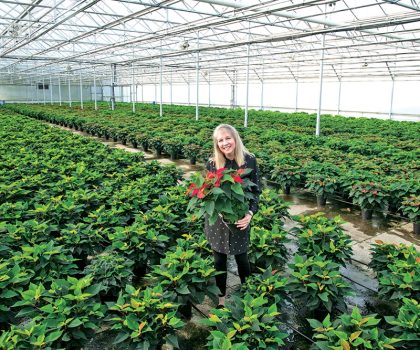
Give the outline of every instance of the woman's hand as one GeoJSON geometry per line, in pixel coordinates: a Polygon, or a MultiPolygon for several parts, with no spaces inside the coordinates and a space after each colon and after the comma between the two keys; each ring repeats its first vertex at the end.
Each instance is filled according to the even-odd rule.
{"type": "Polygon", "coordinates": [[[251,221],[252,217],[252,215],[248,213],[247,213],[244,218],[243,218],[239,220],[235,223],[237,227],[241,230],[245,230],[249,225],[251,221]]]}

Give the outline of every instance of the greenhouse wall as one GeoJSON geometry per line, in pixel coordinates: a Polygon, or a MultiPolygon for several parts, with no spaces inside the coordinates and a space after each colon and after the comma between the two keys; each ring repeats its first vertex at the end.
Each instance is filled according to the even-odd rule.
{"type": "MultiPolygon", "coordinates": [[[[362,82],[341,82],[341,96],[339,101],[339,81],[324,81],[322,99],[322,114],[336,114],[359,117],[389,118],[392,84],[390,80],[385,80],[374,82],[370,81],[362,82]]],[[[296,82],[265,82],[263,89],[263,108],[288,112],[301,111],[312,113],[317,112],[319,95],[319,82],[301,82],[297,83],[298,98],[296,103],[296,82]]],[[[420,105],[417,101],[416,92],[420,90],[420,82],[414,81],[397,81],[394,85],[394,91],[392,111],[392,118],[399,120],[420,121],[420,105]]],[[[191,83],[189,89],[187,84],[172,84],[172,104],[185,104],[196,105],[196,84],[191,83]]],[[[210,86],[210,98],[212,106],[231,107],[231,84],[218,84],[210,86]]],[[[160,91],[159,84],[147,84],[137,86],[137,102],[160,102],[160,91]]],[[[260,109],[261,105],[261,83],[250,83],[249,90],[249,108],[260,109]]],[[[209,89],[207,83],[199,83],[199,104],[204,106],[209,104],[209,89]]],[[[236,94],[236,105],[243,108],[246,103],[246,84],[238,84],[236,94]]],[[[171,102],[170,84],[163,84],[163,103],[167,104],[171,102]]]]}
{"type": "MultiPolygon", "coordinates": [[[[59,102],[59,86],[54,84],[50,85],[46,80],[45,84],[48,89],[42,89],[42,82],[41,86],[35,85],[0,85],[0,100],[5,100],[6,102],[44,102],[44,91],[45,93],[45,101],[50,104],[51,100],[51,91],[52,93],[52,98],[53,102],[59,102]]],[[[71,100],[75,102],[80,101],[80,85],[71,85],[71,100]]],[[[61,100],[64,102],[69,100],[69,92],[68,85],[63,83],[61,86],[61,100]]],[[[83,86],[82,92],[84,101],[92,101],[90,86],[83,86]]]]}

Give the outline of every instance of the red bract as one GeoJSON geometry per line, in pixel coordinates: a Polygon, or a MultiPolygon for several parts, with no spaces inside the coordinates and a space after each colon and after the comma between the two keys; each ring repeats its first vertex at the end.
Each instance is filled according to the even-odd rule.
{"type": "Polygon", "coordinates": [[[198,189],[197,193],[197,197],[200,199],[204,198],[206,196],[205,192],[204,192],[207,187],[207,186],[208,185],[204,184],[198,189]]]}
{"type": "Polygon", "coordinates": [[[209,171],[206,176],[206,180],[210,180],[216,177],[217,176],[215,172],[211,172],[209,171]]]}
{"type": "Polygon", "coordinates": [[[242,184],[244,182],[242,178],[238,175],[234,175],[232,176],[233,180],[237,183],[241,183],[242,184]]]}
{"type": "Polygon", "coordinates": [[[192,195],[193,191],[196,187],[197,186],[193,183],[191,183],[186,192],[187,195],[192,195]]]}

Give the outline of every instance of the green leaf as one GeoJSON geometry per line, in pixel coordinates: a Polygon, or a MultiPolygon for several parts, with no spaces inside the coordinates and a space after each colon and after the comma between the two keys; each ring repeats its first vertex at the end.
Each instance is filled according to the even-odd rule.
{"type": "Polygon", "coordinates": [[[48,335],[45,340],[46,343],[50,343],[56,341],[63,333],[64,332],[60,330],[56,330],[48,335]]]}
{"type": "Polygon", "coordinates": [[[76,318],[72,320],[68,326],[68,327],[73,328],[73,327],[77,327],[83,323],[79,318],[76,318]]]}
{"type": "Polygon", "coordinates": [[[114,341],[113,340],[113,344],[118,344],[124,341],[128,338],[129,338],[130,335],[127,333],[119,333],[116,337],[114,341]]]}

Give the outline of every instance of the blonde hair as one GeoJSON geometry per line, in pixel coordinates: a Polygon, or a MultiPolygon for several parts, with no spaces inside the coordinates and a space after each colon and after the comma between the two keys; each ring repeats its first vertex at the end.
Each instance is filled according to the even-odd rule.
{"type": "Polygon", "coordinates": [[[213,160],[216,166],[216,169],[220,169],[224,166],[226,159],[224,155],[220,150],[218,144],[217,137],[220,130],[223,129],[227,130],[233,138],[236,144],[234,152],[234,159],[239,167],[245,163],[245,154],[249,154],[251,153],[247,150],[242,141],[237,130],[232,126],[228,124],[219,124],[215,129],[213,133],[213,144],[214,148],[213,155],[213,160]]]}

